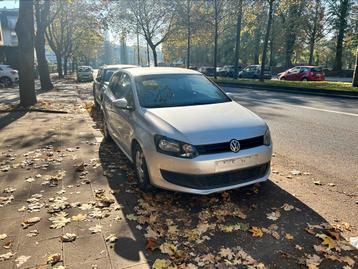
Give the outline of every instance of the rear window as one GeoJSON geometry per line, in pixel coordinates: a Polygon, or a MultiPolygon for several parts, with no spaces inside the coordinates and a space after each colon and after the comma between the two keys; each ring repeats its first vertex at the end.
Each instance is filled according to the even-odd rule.
{"type": "Polygon", "coordinates": [[[104,80],[106,82],[108,82],[112,76],[114,72],[118,71],[120,69],[109,69],[107,70],[106,71],[104,77],[103,81],[104,80]]]}
{"type": "Polygon", "coordinates": [[[315,67],[310,70],[313,72],[322,72],[322,68],[320,67],[315,67]]]}
{"type": "Polygon", "coordinates": [[[78,71],[79,70],[81,72],[90,72],[93,70],[89,67],[79,67],[78,71]]]}

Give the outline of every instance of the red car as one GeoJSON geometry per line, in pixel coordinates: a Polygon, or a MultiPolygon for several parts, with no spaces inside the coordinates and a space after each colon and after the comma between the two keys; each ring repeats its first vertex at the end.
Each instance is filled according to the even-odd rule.
{"type": "Polygon", "coordinates": [[[297,66],[278,74],[278,79],[281,80],[302,81],[324,81],[325,79],[325,75],[322,68],[317,66],[297,66]]]}

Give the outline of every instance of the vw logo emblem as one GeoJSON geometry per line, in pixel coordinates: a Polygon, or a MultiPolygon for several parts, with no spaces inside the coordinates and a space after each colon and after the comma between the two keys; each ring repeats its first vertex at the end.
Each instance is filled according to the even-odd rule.
{"type": "Polygon", "coordinates": [[[236,153],[237,152],[240,150],[240,144],[238,140],[234,139],[233,138],[230,142],[230,147],[231,151],[236,153]]]}

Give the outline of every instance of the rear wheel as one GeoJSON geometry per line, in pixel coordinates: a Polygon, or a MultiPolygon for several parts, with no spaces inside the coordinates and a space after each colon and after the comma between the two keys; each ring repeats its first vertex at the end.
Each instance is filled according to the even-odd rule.
{"type": "Polygon", "coordinates": [[[286,78],[285,77],[281,77],[280,80],[286,80],[286,78]]]}
{"type": "Polygon", "coordinates": [[[137,182],[138,185],[141,190],[145,191],[149,191],[153,188],[152,187],[150,183],[149,175],[145,158],[144,154],[140,146],[139,145],[135,145],[134,152],[134,162],[136,170],[137,182]]]}
{"type": "Polygon", "coordinates": [[[304,77],[306,78],[302,78],[302,81],[308,81],[308,78],[304,77]]]}
{"type": "Polygon", "coordinates": [[[12,80],[8,77],[3,77],[1,78],[0,79],[0,83],[4,84],[5,87],[8,87],[12,85],[12,80]]]}

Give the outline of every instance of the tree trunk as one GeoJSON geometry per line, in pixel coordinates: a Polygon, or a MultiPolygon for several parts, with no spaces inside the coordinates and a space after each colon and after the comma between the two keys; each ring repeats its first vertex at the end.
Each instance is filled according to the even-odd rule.
{"type": "Polygon", "coordinates": [[[190,8],[190,0],[187,0],[187,56],[186,65],[189,70],[190,64],[190,59],[191,41],[191,25],[190,8]]]}
{"type": "Polygon", "coordinates": [[[311,34],[309,48],[309,65],[313,65],[314,59],[314,51],[316,38],[317,32],[317,25],[319,17],[319,12],[320,0],[316,0],[315,3],[315,12],[313,29],[311,34]]]}
{"type": "Polygon", "coordinates": [[[60,55],[56,54],[57,68],[58,76],[59,78],[63,78],[64,76],[63,77],[62,61],[62,57],[60,55]]]}
{"type": "Polygon", "coordinates": [[[158,66],[157,57],[156,47],[152,45],[150,45],[153,55],[154,65],[156,67],[158,66]]]}
{"type": "Polygon", "coordinates": [[[137,39],[137,62],[138,66],[142,65],[140,63],[140,46],[139,37],[139,33],[138,24],[137,27],[137,31],[136,35],[137,39]]]}
{"type": "Polygon", "coordinates": [[[242,14],[242,4],[243,0],[239,0],[238,7],[237,23],[236,28],[236,42],[235,47],[234,66],[234,78],[237,79],[238,77],[238,71],[240,52],[241,36],[241,32],[242,14]]]}
{"type": "Polygon", "coordinates": [[[38,0],[37,2],[36,0],[35,5],[36,24],[37,30],[35,37],[35,43],[36,53],[38,64],[38,69],[40,78],[41,90],[48,90],[53,89],[53,85],[51,81],[50,76],[45,50],[45,32],[46,22],[49,14],[50,6],[50,1],[46,1],[42,4],[42,8],[38,0]]]}
{"type": "Polygon", "coordinates": [[[149,46],[147,42],[147,63],[149,68],[150,66],[150,59],[149,50],[149,46]]]}
{"type": "Polygon", "coordinates": [[[354,87],[358,87],[358,45],[357,48],[356,57],[355,68],[352,82],[352,86],[354,87]]]}
{"type": "Polygon", "coordinates": [[[268,44],[269,39],[270,35],[272,20],[273,8],[273,4],[274,0],[268,0],[269,4],[269,11],[267,27],[266,31],[265,38],[263,46],[263,50],[262,57],[260,75],[260,81],[263,82],[264,80],[264,75],[266,60],[266,56],[268,44]]]}
{"type": "Polygon", "coordinates": [[[74,56],[72,59],[71,72],[74,73],[75,71],[75,65],[76,59],[74,56]]]}
{"type": "Polygon", "coordinates": [[[34,29],[33,6],[33,0],[20,0],[19,5],[19,15],[15,30],[18,38],[19,59],[21,59],[21,63],[19,67],[19,83],[20,101],[20,105],[25,106],[29,106],[33,105],[37,102],[35,89],[34,76],[34,29]]]}
{"type": "Polygon", "coordinates": [[[218,5],[217,1],[219,0],[214,0],[214,10],[215,14],[214,23],[215,30],[214,31],[214,78],[217,78],[217,74],[216,70],[217,66],[217,52],[218,34],[218,5]]]}
{"type": "Polygon", "coordinates": [[[63,69],[64,67],[63,71],[64,69],[64,76],[68,75],[68,70],[67,69],[68,65],[67,67],[68,63],[68,58],[66,55],[64,58],[63,69]]]}
{"type": "Polygon", "coordinates": [[[344,37],[347,26],[348,9],[349,5],[349,0],[344,0],[340,2],[339,11],[339,23],[337,40],[336,49],[336,54],[334,68],[332,68],[336,71],[341,71],[342,69],[342,65],[343,45],[344,37]]]}

